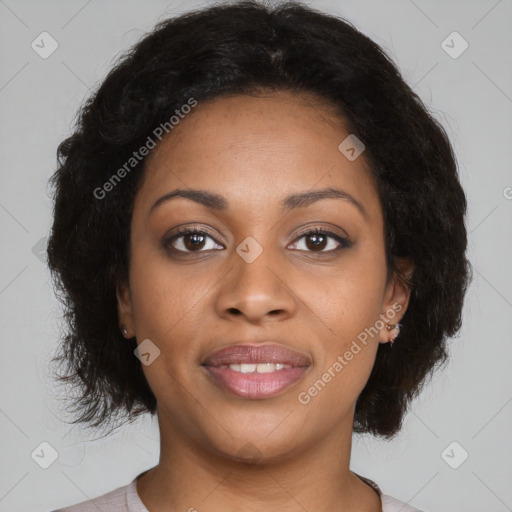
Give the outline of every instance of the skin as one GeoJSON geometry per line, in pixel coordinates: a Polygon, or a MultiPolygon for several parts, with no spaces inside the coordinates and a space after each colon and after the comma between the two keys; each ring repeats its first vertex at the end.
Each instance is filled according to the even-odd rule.
{"type": "MultiPolygon", "coordinates": [[[[307,404],[300,404],[297,394],[308,390],[351,345],[358,335],[399,304],[401,309],[388,323],[398,323],[406,311],[411,292],[401,280],[386,272],[383,217],[378,195],[363,155],[350,162],[337,147],[349,135],[342,120],[317,98],[283,91],[257,96],[233,95],[198,104],[148,157],[144,182],[136,198],[131,227],[131,256],[129,283],[119,283],[117,293],[120,322],[139,343],[148,338],[160,349],[160,356],[142,369],[157,399],[161,447],[159,464],[137,480],[137,492],[150,512],[195,510],[201,511],[322,511],[380,512],[379,496],[349,470],[354,405],[370,374],[379,344],[389,342],[392,337],[384,325],[336,376],[307,404]],[[312,364],[302,379],[275,397],[258,400],[244,399],[216,386],[201,366],[202,359],[215,349],[250,341],[272,340],[309,356],[312,364]],[[344,190],[364,206],[365,215],[347,199],[327,198],[283,213],[280,204],[284,196],[329,187],[344,190]],[[230,206],[219,212],[182,196],[162,203],[150,213],[151,207],[161,196],[176,189],[195,188],[222,195],[230,206]],[[164,240],[181,225],[206,229],[213,235],[195,249],[187,234],[164,247],[164,240]],[[350,236],[352,246],[338,250],[339,242],[330,237],[316,247],[311,236],[297,237],[305,228],[324,227],[338,236],[350,236]],[[235,250],[250,235],[264,250],[259,257],[249,264],[235,250]]],[[[405,274],[413,271],[409,261],[398,261],[405,274]]]]}

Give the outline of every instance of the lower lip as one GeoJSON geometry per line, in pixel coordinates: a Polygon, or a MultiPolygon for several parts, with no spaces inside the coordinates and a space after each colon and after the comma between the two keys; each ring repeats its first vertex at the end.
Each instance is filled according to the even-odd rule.
{"type": "Polygon", "coordinates": [[[302,378],[308,367],[296,367],[278,370],[267,373],[244,373],[235,371],[229,368],[221,367],[204,366],[215,382],[223,388],[241,397],[251,399],[262,399],[271,397],[278,394],[302,378]]]}

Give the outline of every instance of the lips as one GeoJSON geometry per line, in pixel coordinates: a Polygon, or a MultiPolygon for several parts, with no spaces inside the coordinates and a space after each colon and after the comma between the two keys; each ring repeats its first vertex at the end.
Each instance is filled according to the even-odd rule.
{"type": "Polygon", "coordinates": [[[213,367],[219,367],[223,365],[238,364],[280,363],[290,365],[294,367],[302,367],[309,366],[311,362],[310,358],[300,353],[287,348],[281,345],[274,344],[260,345],[253,345],[245,344],[226,347],[216,351],[207,356],[202,364],[213,367]]]}
{"type": "Polygon", "coordinates": [[[260,399],[269,398],[282,393],[302,378],[311,364],[311,359],[305,355],[280,345],[274,344],[259,345],[242,344],[223,348],[208,355],[202,365],[213,383],[221,388],[241,397],[249,399],[260,399]]]}

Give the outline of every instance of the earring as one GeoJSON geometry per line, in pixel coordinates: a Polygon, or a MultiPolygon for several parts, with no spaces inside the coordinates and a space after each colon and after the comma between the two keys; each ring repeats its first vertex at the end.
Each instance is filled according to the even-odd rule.
{"type": "Polygon", "coordinates": [[[123,326],[122,325],[121,330],[122,332],[124,337],[127,337],[128,333],[127,329],[123,326]]]}
{"type": "Polygon", "coordinates": [[[397,324],[386,326],[389,331],[391,331],[396,330],[396,334],[395,334],[391,337],[389,341],[391,347],[391,349],[395,340],[398,336],[400,332],[400,328],[402,327],[402,324],[398,323],[397,324]]]}

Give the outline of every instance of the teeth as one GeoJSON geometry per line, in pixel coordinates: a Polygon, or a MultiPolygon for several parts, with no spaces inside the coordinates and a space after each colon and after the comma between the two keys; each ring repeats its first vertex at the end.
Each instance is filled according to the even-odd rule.
{"type": "Polygon", "coordinates": [[[262,373],[270,373],[277,370],[292,368],[292,366],[288,364],[276,363],[260,363],[256,364],[230,364],[229,367],[232,370],[243,373],[255,373],[253,372],[262,373]]]}

